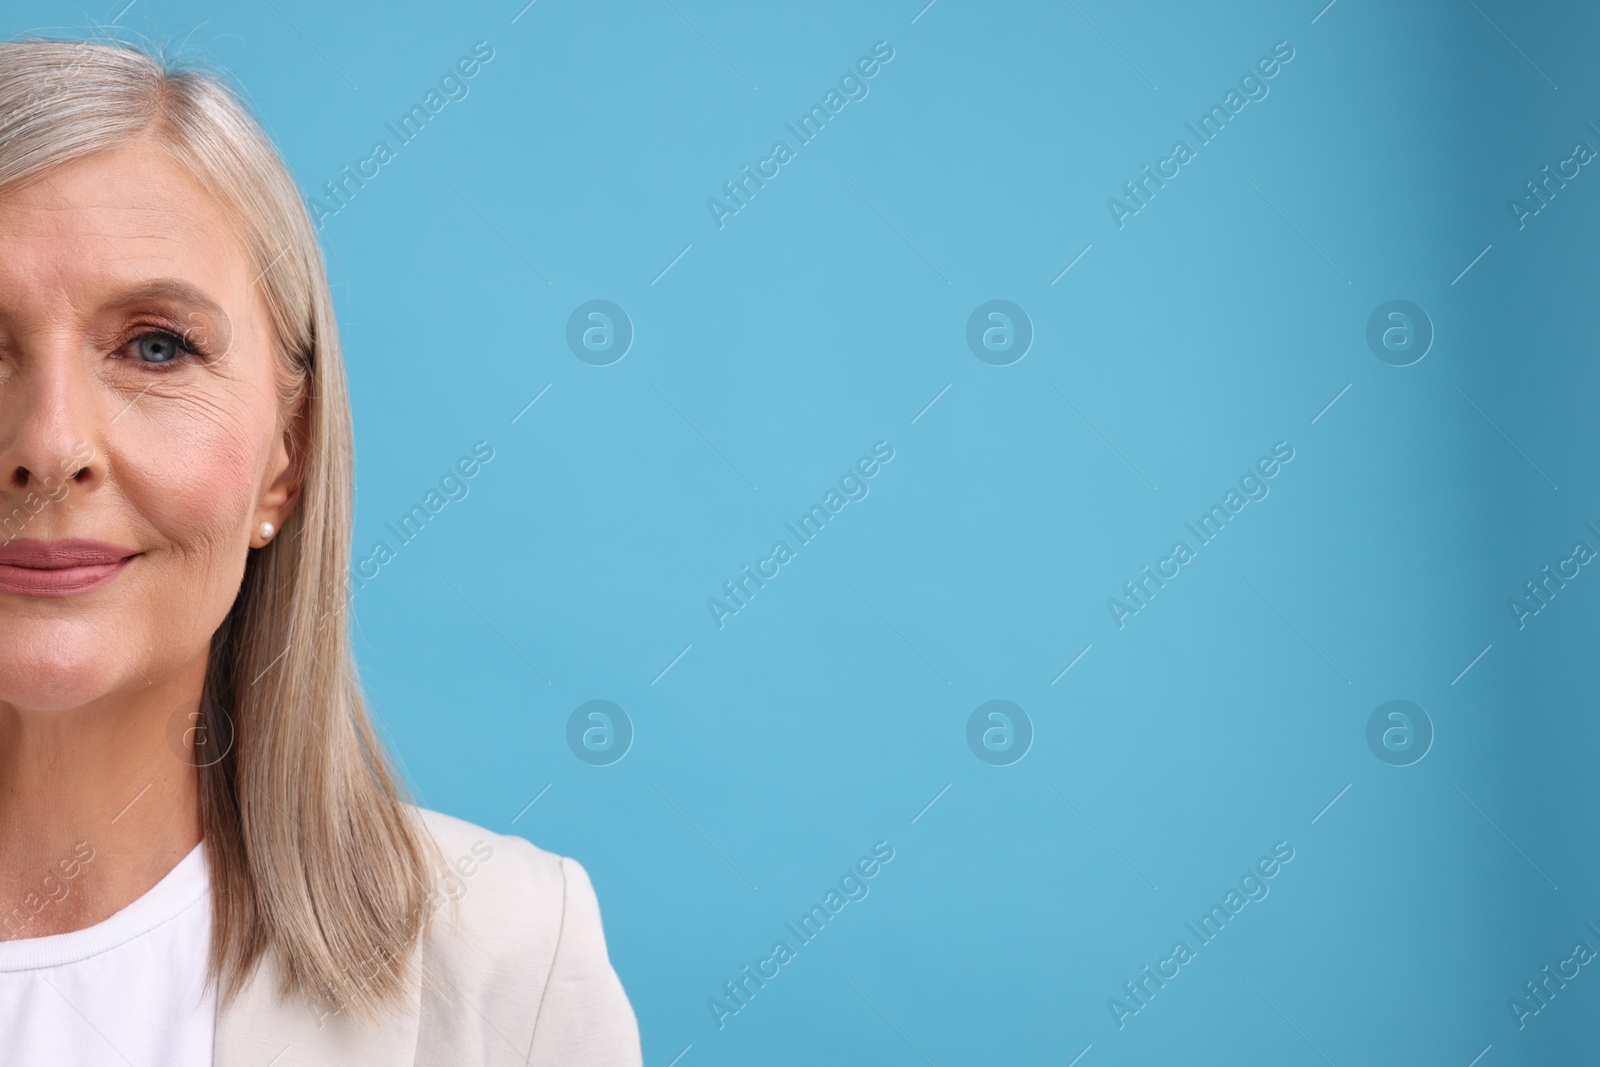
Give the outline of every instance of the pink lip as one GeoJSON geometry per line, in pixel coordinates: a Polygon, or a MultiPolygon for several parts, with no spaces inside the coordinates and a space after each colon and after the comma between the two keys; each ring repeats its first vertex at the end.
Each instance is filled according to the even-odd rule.
{"type": "Polygon", "coordinates": [[[113,544],[85,539],[67,539],[48,542],[28,539],[18,539],[0,546],[0,593],[47,597],[66,597],[88,592],[110,582],[122,572],[139,553],[113,544]]]}

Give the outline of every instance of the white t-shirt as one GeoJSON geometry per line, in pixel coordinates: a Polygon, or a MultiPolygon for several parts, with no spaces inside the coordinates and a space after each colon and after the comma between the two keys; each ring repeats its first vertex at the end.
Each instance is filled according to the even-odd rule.
{"type": "Polygon", "coordinates": [[[211,916],[208,869],[203,841],[145,894],[104,921],[88,928],[49,936],[0,941],[0,1061],[8,1067],[84,1067],[124,1063],[169,1067],[212,1067],[216,1009],[215,991],[205,986],[211,916]]]}

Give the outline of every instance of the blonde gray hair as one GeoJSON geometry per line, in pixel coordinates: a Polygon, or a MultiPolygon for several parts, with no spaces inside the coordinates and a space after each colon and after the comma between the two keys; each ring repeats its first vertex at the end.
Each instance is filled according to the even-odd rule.
{"type": "Polygon", "coordinates": [[[279,537],[251,553],[238,599],[214,637],[200,713],[213,748],[232,740],[226,751],[196,750],[213,911],[210,971],[224,1003],[235,997],[265,953],[274,953],[284,982],[280,994],[322,998],[362,1018],[376,1018],[403,990],[403,965],[425,928],[440,855],[422,828],[369,720],[350,648],[347,613],[353,486],[352,423],[332,297],[314,225],[292,175],[242,99],[221,75],[121,41],[59,41],[32,39],[0,43],[0,193],[47,177],[54,167],[143,138],[163,148],[208,189],[235,219],[274,325],[282,426],[292,434],[303,490],[279,537]]]}

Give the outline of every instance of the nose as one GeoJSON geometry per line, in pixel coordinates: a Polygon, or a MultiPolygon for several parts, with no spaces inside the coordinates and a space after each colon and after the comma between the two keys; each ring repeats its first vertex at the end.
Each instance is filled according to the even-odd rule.
{"type": "Polygon", "coordinates": [[[80,359],[63,352],[37,352],[34,359],[27,360],[0,389],[0,486],[13,493],[37,493],[54,499],[64,485],[87,489],[103,480],[104,461],[95,443],[100,437],[96,413],[97,399],[80,359]]]}

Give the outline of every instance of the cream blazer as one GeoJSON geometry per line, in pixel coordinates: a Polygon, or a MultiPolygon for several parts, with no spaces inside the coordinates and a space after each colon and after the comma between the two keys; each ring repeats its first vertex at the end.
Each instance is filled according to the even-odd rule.
{"type": "Polygon", "coordinates": [[[636,1016],[608,957],[596,895],[584,868],[576,861],[541,850],[520,837],[501,835],[441,813],[415,809],[458,875],[437,897],[434,922],[420,952],[410,959],[404,1009],[380,1025],[363,1025],[331,1006],[278,998],[279,971],[269,954],[239,997],[217,1015],[214,1067],[429,1067],[526,1064],[536,1067],[642,1067],[636,1016]]]}

